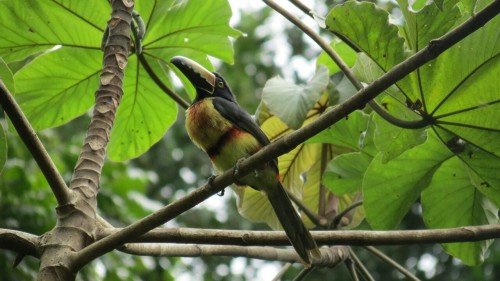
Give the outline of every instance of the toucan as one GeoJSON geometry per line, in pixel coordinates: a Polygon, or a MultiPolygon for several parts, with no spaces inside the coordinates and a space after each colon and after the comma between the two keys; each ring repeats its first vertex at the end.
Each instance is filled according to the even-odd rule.
{"type": "MultiPolygon", "coordinates": [[[[222,76],[206,69],[196,62],[185,57],[177,56],[169,61],[182,72],[194,87],[196,91],[196,97],[186,111],[186,121],[185,126],[188,134],[193,143],[207,153],[217,173],[221,173],[235,166],[239,161],[252,155],[271,142],[247,111],[239,106],[229,86],[222,76]]],[[[239,178],[235,184],[242,186],[248,186],[264,193],[268,198],[275,213],[287,236],[304,264],[310,267],[312,257],[318,258],[320,254],[317,245],[292,204],[280,180],[277,159],[260,167],[253,172],[239,178]]]]}

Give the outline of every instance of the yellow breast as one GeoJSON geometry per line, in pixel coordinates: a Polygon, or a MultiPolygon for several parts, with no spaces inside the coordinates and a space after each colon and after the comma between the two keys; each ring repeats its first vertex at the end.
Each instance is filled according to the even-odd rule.
{"type": "Polygon", "coordinates": [[[206,98],[190,106],[186,112],[186,129],[190,138],[197,146],[206,151],[215,145],[219,141],[220,137],[232,127],[232,124],[218,113],[218,112],[214,107],[211,98],[206,98]]]}

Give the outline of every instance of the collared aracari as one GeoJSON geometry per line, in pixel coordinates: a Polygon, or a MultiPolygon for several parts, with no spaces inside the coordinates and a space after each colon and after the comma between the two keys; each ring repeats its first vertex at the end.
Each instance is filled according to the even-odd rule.
{"type": "MultiPolygon", "coordinates": [[[[196,95],[195,99],[186,112],[186,128],[189,136],[196,145],[208,154],[217,172],[221,173],[235,166],[239,160],[250,156],[260,150],[263,146],[268,145],[270,141],[261,129],[248,113],[238,105],[232,92],[225,80],[217,73],[212,73],[197,63],[185,57],[175,56],[171,61],[188,79],[196,89],[196,95]]],[[[277,216],[291,243],[306,266],[311,265],[311,256],[320,257],[319,250],[310,233],[303,223],[291,202],[280,180],[277,161],[275,160],[257,169],[255,173],[250,173],[238,179],[237,185],[247,185],[266,194],[277,216]]]]}

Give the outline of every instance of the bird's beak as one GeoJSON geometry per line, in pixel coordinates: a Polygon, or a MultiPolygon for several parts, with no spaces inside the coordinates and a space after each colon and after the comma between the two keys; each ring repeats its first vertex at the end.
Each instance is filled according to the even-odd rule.
{"type": "Polygon", "coordinates": [[[216,77],[214,74],[196,62],[192,60],[185,57],[179,56],[175,56],[169,61],[174,65],[186,76],[196,89],[202,90],[208,93],[213,94],[214,92],[216,77]]]}

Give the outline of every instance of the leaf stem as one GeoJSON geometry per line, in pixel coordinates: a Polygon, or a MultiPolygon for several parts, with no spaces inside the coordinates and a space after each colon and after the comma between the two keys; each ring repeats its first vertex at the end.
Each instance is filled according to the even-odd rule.
{"type": "Polygon", "coordinates": [[[151,67],[144,55],[144,53],[142,53],[138,55],[138,57],[140,62],[146,71],[159,88],[163,90],[166,94],[176,102],[182,107],[186,110],[188,108],[190,104],[181,97],[174,92],[164,84],[155,72],[151,67]]]}

